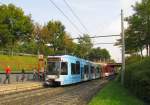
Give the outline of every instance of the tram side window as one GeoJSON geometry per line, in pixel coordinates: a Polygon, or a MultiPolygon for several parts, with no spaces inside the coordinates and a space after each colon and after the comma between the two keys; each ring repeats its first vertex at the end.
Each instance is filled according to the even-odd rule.
{"type": "Polygon", "coordinates": [[[75,63],[71,63],[71,74],[76,74],[76,64],[75,63]]]}
{"type": "Polygon", "coordinates": [[[91,66],[91,74],[95,73],[94,72],[94,68],[95,67],[91,66]]]}
{"type": "Polygon", "coordinates": [[[80,62],[76,62],[76,65],[75,63],[71,63],[71,74],[80,74],[80,62]]]}
{"type": "Polygon", "coordinates": [[[97,73],[101,72],[100,71],[100,68],[98,66],[96,69],[97,73]]]}
{"type": "Polygon", "coordinates": [[[76,74],[80,74],[80,62],[78,60],[76,63],[76,74]]]}
{"type": "Polygon", "coordinates": [[[67,62],[62,62],[61,65],[61,75],[67,75],[68,73],[68,69],[67,62]]]}
{"type": "Polygon", "coordinates": [[[88,74],[89,70],[88,72],[88,65],[85,65],[84,68],[84,73],[87,74],[88,74]]]}

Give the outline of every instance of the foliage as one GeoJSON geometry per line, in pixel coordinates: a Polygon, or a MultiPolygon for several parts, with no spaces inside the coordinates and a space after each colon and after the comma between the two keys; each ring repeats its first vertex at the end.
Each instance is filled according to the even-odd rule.
{"type": "Polygon", "coordinates": [[[139,97],[149,102],[150,102],[150,64],[149,66],[150,62],[150,57],[146,57],[148,58],[144,58],[144,59],[137,62],[132,63],[132,65],[127,65],[125,73],[125,85],[130,91],[139,97]]]}
{"type": "Polygon", "coordinates": [[[91,41],[91,39],[90,39],[88,34],[84,34],[82,38],[81,36],[78,41],[79,44],[76,46],[76,50],[75,54],[80,56],[82,58],[88,58],[88,56],[91,50],[93,45],[91,41]]]}
{"type": "MultiPolygon", "coordinates": [[[[146,56],[150,56],[150,29],[149,31],[150,23],[150,0],[141,0],[141,2],[137,2],[133,7],[134,11],[134,14],[126,19],[129,25],[125,33],[125,34],[126,51],[128,51],[125,53],[128,53],[132,55],[138,53],[139,51],[141,52],[141,56],[143,56],[142,51],[145,47],[148,55],[146,56]]],[[[150,67],[149,62],[150,64],[150,58],[148,57],[149,58],[140,59],[143,57],[134,56],[132,56],[128,58],[127,59],[125,74],[125,86],[132,92],[139,97],[149,102],[150,102],[150,67]]]]}
{"type": "Polygon", "coordinates": [[[100,61],[98,60],[104,61],[110,59],[110,55],[108,51],[106,49],[102,49],[98,47],[99,48],[93,48],[89,54],[89,59],[93,61],[100,61]]]}
{"type": "Polygon", "coordinates": [[[65,34],[65,26],[63,25],[62,24],[60,21],[49,21],[47,25],[47,26],[49,33],[50,37],[49,35],[50,39],[49,37],[50,40],[48,41],[52,46],[54,50],[54,53],[56,50],[60,50],[64,49],[64,45],[63,47],[64,43],[64,39],[63,41],[65,34]]]}
{"type": "Polygon", "coordinates": [[[93,98],[89,104],[90,105],[145,105],[142,101],[136,98],[136,97],[129,93],[129,91],[127,90],[122,86],[118,83],[114,81],[111,82],[98,92],[96,96],[93,98]]]}
{"type": "MultiPolygon", "coordinates": [[[[50,20],[50,21],[43,26],[37,23],[33,23],[31,19],[31,15],[24,15],[24,13],[22,9],[12,4],[7,4],[9,5],[0,5],[0,50],[6,50],[12,53],[12,52],[16,52],[34,54],[54,55],[55,54],[66,54],[75,55],[84,58],[88,59],[88,58],[93,46],[90,37],[89,39],[89,35],[85,34],[79,39],[78,43],[73,42],[72,38],[71,40],[71,35],[65,31],[65,26],[59,21],[50,20]]],[[[110,58],[108,53],[105,49],[101,50],[101,59],[106,59],[110,58]]]]}
{"type": "Polygon", "coordinates": [[[49,53],[47,50],[47,49],[52,50],[47,46],[45,45],[49,42],[47,41],[50,40],[48,28],[45,26],[42,27],[42,26],[37,23],[35,23],[34,26],[33,34],[32,35],[32,39],[33,37],[32,41],[35,46],[35,51],[36,49],[35,53],[38,54],[39,54],[39,53],[48,55],[49,53]]]}
{"type": "Polygon", "coordinates": [[[0,5],[0,43],[1,47],[3,47],[9,45],[9,46],[12,45],[12,46],[17,42],[21,40],[23,41],[24,40],[31,35],[33,29],[33,25],[30,14],[29,16],[24,15],[24,13],[22,9],[14,6],[13,4],[8,4],[10,5],[0,5]]]}
{"type": "Polygon", "coordinates": [[[48,22],[48,24],[43,26],[43,27],[38,24],[35,24],[33,34],[34,39],[38,45],[38,50],[39,48],[40,53],[48,55],[49,53],[49,55],[60,54],[58,55],[63,54],[73,54],[75,50],[75,44],[68,33],[65,32],[65,28],[63,24],[59,21],[54,21],[52,20],[48,22]],[[44,49],[46,48],[48,52],[44,52],[44,49]],[[49,47],[45,46],[48,45],[49,47]],[[49,48],[49,52],[48,50],[49,48]]]}
{"type": "MultiPolygon", "coordinates": [[[[150,32],[149,28],[150,26],[150,1],[148,0],[143,0],[140,2],[138,2],[134,5],[136,6],[132,6],[134,11],[134,14],[133,15],[126,18],[126,22],[127,21],[129,26],[128,27],[125,31],[125,39],[126,53],[131,54],[136,53],[140,51],[142,56],[143,56],[142,51],[145,47],[147,51],[147,55],[150,55],[150,47],[149,49],[150,43],[150,32]]],[[[117,40],[120,42],[116,43],[120,45],[121,41],[122,40],[117,40]]]]}
{"type": "Polygon", "coordinates": [[[136,63],[142,60],[142,57],[139,55],[132,55],[128,57],[126,57],[125,62],[126,60],[126,65],[128,65],[136,63]]]}
{"type": "Polygon", "coordinates": [[[75,53],[76,48],[77,44],[75,43],[74,43],[69,34],[66,33],[63,40],[64,40],[64,46],[65,54],[70,54],[71,55],[75,53]]]}
{"type": "Polygon", "coordinates": [[[32,54],[37,54],[37,49],[38,51],[37,46],[35,42],[25,42],[15,47],[14,51],[17,52],[25,53],[32,54]]]}

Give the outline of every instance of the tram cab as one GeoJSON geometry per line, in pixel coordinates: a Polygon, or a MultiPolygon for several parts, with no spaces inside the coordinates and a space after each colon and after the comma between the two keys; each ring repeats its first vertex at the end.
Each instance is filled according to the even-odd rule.
{"type": "Polygon", "coordinates": [[[68,63],[62,60],[62,58],[58,56],[57,57],[53,56],[49,56],[47,59],[47,70],[45,71],[47,71],[46,75],[47,73],[46,77],[46,81],[43,83],[46,85],[61,85],[62,83],[61,82],[63,81],[63,77],[68,74],[68,63]]]}

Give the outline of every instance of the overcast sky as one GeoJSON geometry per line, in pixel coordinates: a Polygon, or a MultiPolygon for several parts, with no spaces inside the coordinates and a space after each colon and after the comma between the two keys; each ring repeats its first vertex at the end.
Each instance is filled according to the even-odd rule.
{"type": "MultiPolygon", "coordinates": [[[[136,1],[142,1],[140,0],[66,0],[71,7],[81,20],[88,30],[88,32],[83,28],[67,7],[64,2],[64,0],[53,0],[59,8],[63,10],[63,11],[75,25],[79,28],[80,32],[73,27],[68,21],[54,6],[49,0],[0,0],[0,2],[5,4],[12,3],[19,7],[21,7],[25,12],[25,14],[31,14],[34,21],[35,22],[37,22],[41,24],[45,24],[46,23],[50,20],[59,20],[65,25],[66,29],[66,31],[70,33],[72,37],[77,37],[83,33],[87,33],[91,36],[103,35],[120,34],[121,30],[120,19],[120,12],[122,8],[124,11],[124,15],[125,17],[133,14],[132,10],[131,5],[134,5],[136,1]]],[[[120,48],[116,47],[112,45],[94,45],[94,47],[98,47],[105,48],[109,51],[113,59],[114,59],[119,62],[121,61],[121,53],[120,48]]],[[[93,39],[92,42],[95,43],[114,43],[119,37],[112,37],[110,38],[101,38],[93,39]]]]}

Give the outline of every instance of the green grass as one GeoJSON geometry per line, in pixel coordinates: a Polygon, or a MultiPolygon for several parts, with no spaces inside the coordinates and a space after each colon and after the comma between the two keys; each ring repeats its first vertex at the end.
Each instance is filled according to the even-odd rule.
{"type": "Polygon", "coordinates": [[[25,56],[12,56],[4,55],[0,55],[0,72],[4,72],[4,70],[7,65],[10,65],[11,69],[12,67],[12,72],[20,72],[23,68],[27,71],[33,70],[33,68],[38,66],[38,58],[37,57],[25,56]]]}
{"type": "Polygon", "coordinates": [[[100,90],[97,94],[91,101],[89,104],[90,105],[145,105],[144,102],[143,102],[134,96],[130,93],[123,87],[118,83],[115,81],[110,82],[108,85],[106,85],[101,91],[100,90]]]}

